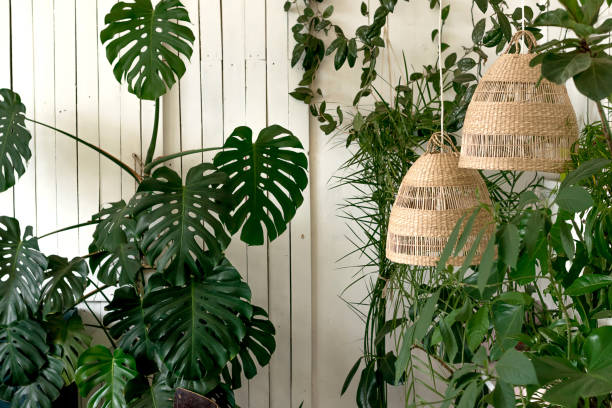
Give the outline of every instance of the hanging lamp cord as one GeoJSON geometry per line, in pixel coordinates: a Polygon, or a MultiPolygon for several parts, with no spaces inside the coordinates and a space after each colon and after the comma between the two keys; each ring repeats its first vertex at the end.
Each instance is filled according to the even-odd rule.
{"type": "Polygon", "coordinates": [[[443,66],[442,43],[442,39],[443,21],[442,16],[443,4],[443,0],[439,0],[440,4],[439,10],[438,33],[438,41],[439,63],[439,76],[440,98],[440,103],[441,111],[440,115],[441,121],[440,129],[441,134],[444,134],[444,99],[443,76],[443,66]]]}

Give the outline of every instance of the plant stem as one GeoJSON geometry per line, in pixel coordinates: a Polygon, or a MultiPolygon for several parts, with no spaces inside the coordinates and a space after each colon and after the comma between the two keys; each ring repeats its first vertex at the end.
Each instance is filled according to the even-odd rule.
{"type": "MultiPolygon", "coordinates": [[[[159,121],[160,107],[160,100],[158,97],[155,102],[155,111],[154,122],[151,141],[147,151],[147,154],[145,162],[145,168],[146,170],[146,165],[150,164],[153,160],[153,156],[155,151],[157,141],[159,121]]],[[[148,175],[149,173],[145,171],[145,175],[148,175]]]]}
{"type": "Polygon", "coordinates": [[[609,151],[612,155],[612,130],[610,129],[610,125],[607,118],[606,118],[601,101],[596,102],[601,121],[603,125],[602,127],[604,135],[605,136],[609,151]]]}
{"type": "Polygon", "coordinates": [[[108,331],[108,330],[103,324],[103,323],[90,306],[87,301],[83,301],[83,302],[95,319],[98,323],[100,327],[104,332],[106,336],[113,348],[114,349],[118,348],[112,337],[108,331]]]}
{"type": "Polygon", "coordinates": [[[69,230],[79,228],[90,225],[98,224],[100,221],[98,220],[94,220],[96,221],[90,221],[83,223],[77,224],[53,231],[37,237],[37,239],[41,239],[51,235],[55,234],[69,230]]]}
{"type": "Polygon", "coordinates": [[[112,285],[105,285],[101,287],[96,287],[96,289],[89,292],[81,297],[76,303],[77,304],[82,302],[86,299],[108,288],[112,287],[112,285]]]}
{"type": "Polygon", "coordinates": [[[133,169],[119,159],[104,150],[69,133],[44,123],[35,120],[30,118],[24,118],[28,121],[40,125],[62,134],[94,150],[105,157],[112,161],[129,174],[130,174],[139,184],[142,180],[141,176],[133,169]]]}
{"type": "Polygon", "coordinates": [[[158,158],[147,164],[144,168],[144,174],[150,174],[151,170],[158,165],[164,162],[180,157],[192,154],[200,153],[209,151],[220,150],[224,147],[211,147],[207,148],[188,150],[184,151],[163,156],[158,158]]]}
{"type": "MultiPolygon", "coordinates": [[[[96,289],[96,292],[99,292],[103,296],[107,303],[111,303],[110,299],[109,299],[103,291],[103,289],[106,287],[99,287],[92,279],[88,278],[87,277],[89,284],[93,285],[96,289]]],[[[112,285],[105,285],[108,287],[112,287],[112,285]]]]}

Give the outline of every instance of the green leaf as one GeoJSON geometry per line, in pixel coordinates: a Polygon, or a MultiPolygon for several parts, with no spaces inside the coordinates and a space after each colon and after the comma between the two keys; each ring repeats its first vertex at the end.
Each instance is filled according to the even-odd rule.
{"type": "Polygon", "coordinates": [[[134,203],[137,214],[137,231],[142,234],[142,247],[151,265],[156,265],[157,269],[172,283],[179,285],[185,282],[190,274],[198,273],[197,262],[206,263],[208,259],[197,239],[202,239],[208,249],[214,256],[219,256],[230,240],[219,218],[225,217],[230,207],[230,197],[222,187],[227,181],[227,176],[208,163],[203,163],[190,169],[183,186],[180,175],[166,167],[157,168],[151,178],[146,179],[140,184],[134,203]]]}
{"type": "Polygon", "coordinates": [[[16,184],[16,176],[19,177],[25,173],[27,161],[31,158],[32,154],[29,147],[29,143],[32,137],[25,125],[25,117],[26,109],[22,102],[18,94],[4,88],[0,90],[0,137],[0,192],[5,191],[16,184]]]}
{"type": "Polygon", "coordinates": [[[575,21],[572,21],[569,14],[565,10],[561,9],[554,9],[556,10],[547,11],[542,13],[535,19],[533,24],[536,26],[551,26],[567,28],[572,29],[576,25],[575,21]]]}
{"type": "Polygon", "coordinates": [[[516,385],[521,385],[538,384],[538,380],[535,369],[530,359],[523,353],[511,348],[505,352],[495,366],[498,375],[501,380],[509,384],[516,385]]]}
{"type": "Polygon", "coordinates": [[[99,221],[93,235],[94,240],[93,244],[100,250],[114,251],[121,244],[127,242],[128,238],[136,228],[136,223],[132,216],[133,208],[126,205],[125,201],[122,200],[118,202],[111,203],[100,210],[100,212],[92,216],[92,221],[99,221]]]}
{"type": "Polygon", "coordinates": [[[488,5],[488,0],[475,0],[475,2],[482,13],[486,13],[488,5]]]}
{"type": "Polygon", "coordinates": [[[514,224],[508,223],[503,226],[501,233],[499,246],[500,252],[500,259],[507,265],[512,268],[516,268],[519,252],[520,239],[518,229],[514,224]]]}
{"type": "Polygon", "coordinates": [[[477,285],[480,293],[483,294],[492,272],[494,268],[495,248],[495,238],[491,237],[483,253],[480,264],[478,268],[478,272],[477,285]]]}
{"type": "Polygon", "coordinates": [[[60,348],[60,356],[63,363],[63,368],[62,375],[67,386],[75,380],[75,372],[77,368],[79,355],[83,353],[90,345],[91,341],[91,337],[86,332],[80,316],[75,308],[63,314],[55,314],[46,316],[45,327],[49,334],[49,340],[60,348]]]}
{"type": "Polygon", "coordinates": [[[99,281],[109,285],[126,285],[134,283],[138,272],[141,269],[140,254],[136,243],[133,238],[128,242],[118,245],[113,251],[100,251],[93,243],[89,248],[89,252],[93,254],[88,261],[92,271],[94,271],[99,281]]]}
{"type": "Polygon", "coordinates": [[[514,337],[521,333],[524,317],[524,307],[520,305],[509,304],[500,302],[495,302],[492,307],[494,325],[496,333],[496,340],[500,347],[504,350],[512,348],[516,345],[517,341],[514,337]]]}
{"type": "Polygon", "coordinates": [[[612,82],[610,79],[612,76],[612,58],[605,56],[607,57],[600,57],[592,58],[591,64],[589,68],[575,76],[574,81],[577,88],[580,92],[596,102],[607,97],[612,93],[612,82]]]}
{"type": "Polygon", "coordinates": [[[565,253],[568,259],[573,259],[575,254],[575,244],[574,239],[572,235],[572,228],[569,224],[565,223],[561,223],[559,226],[560,237],[562,246],[565,253]]]}
{"type": "Polygon", "coordinates": [[[608,374],[612,366],[612,326],[605,326],[594,330],[586,339],[584,345],[583,352],[586,358],[587,364],[587,369],[592,372],[599,372],[608,374]]]}
{"type": "Polygon", "coordinates": [[[47,266],[47,261],[44,255],[39,252],[37,239],[32,234],[32,227],[27,226],[22,238],[19,223],[16,219],[0,215],[0,324],[7,324],[19,319],[27,318],[36,311],[40,295],[40,286],[42,282],[44,270],[47,266]]]}
{"type": "Polygon", "coordinates": [[[46,361],[45,354],[50,350],[46,342],[46,334],[42,327],[35,321],[31,320],[20,320],[12,323],[7,326],[0,326],[0,377],[3,383],[9,385],[26,385],[33,381],[38,375],[38,371],[42,368],[46,361]]]}
{"type": "Polygon", "coordinates": [[[341,68],[345,61],[348,55],[348,42],[344,39],[343,38],[341,42],[340,42],[334,58],[334,67],[337,71],[341,68]]]}
{"type": "Polygon", "coordinates": [[[45,282],[42,290],[41,303],[44,315],[52,313],[61,313],[74,306],[81,298],[87,285],[87,277],[89,270],[85,261],[81,257],[76,257],[69,261],[65,258],[55,255],[48,256],[48,269],[45,273],[45,282]]]}
{"type": "Polygon", "coordinates": [[[134,358],[119,348],[112,353],[107,347],[96,345],[85,351],[79,358],[76,374],[76,380],[81,396],[85,397],[89,394],[87,408],[122,408],[127,406],[125,399],[125,391],[127,382],[138,375],[134,358]],[[96,390],[89,395],[93,389],[96,390]]]}
{"type": "Polygon", "coordinates": [[[492,395],[493,399],[493,404],[494,408],[516,408],[516,399],[513,387],[509,384],[502,381],[498,380],[492,395]]]}
{"type": "Polygon", "coordinates": [[[324,11],[322,15],[324,19],[325,18],[329,18],[332,15],[334,10],[334,6],[333,5],[329,5],[324,11]]]}
{"type": "Polygon", "coordinates": [[[489,309],[487,306],[483,306],[468,320],[466,329],[467,331],[467,341],[469,349],[473,352],[478,348],[487,334],[489,329],[489,309]]]}
{"type": "Polygon", "coordinates": [[[533,256],[535,252],[543,228],[545,223],[544,215],[539,211],[535,211],[531,213],[527,222],[526,230],[524,238],[525,246],[529,254],[529,255],[533,256]]]}
{"type": "Polygon", "coordinates": [[[48,356],[47,363],[38,374],[37,378],[31,383],[25,386],[18,388],[13,396],[11,403],[11,407],[28,408],[52,408],[52,402],[59,397],[63,384],[61,373],[62,369],[62,361],[52,356],[48,356]]]}
{"type": "Polygon", "coordinates": [[[572,185],[576,185],[585,179],[598,174],[602,171],[601,170],[609,166],[611,162],[609,159],[601,158],[594,158],[583,163],[576,169],[568,174],[563,180],[561,184],[560,189],[562,189],[572,185]]]}
{"type": "Polygon", "coordinates": [[[362,372],[358,386],[356,396],[356,400],[358,408],[370,408],[374,407],[377,401],[376,374],[375,365],[376,361],[371,361],[362,372]]]}
{"type": "Polygon", "coordinates": [[[559,191],[555,201],[559,206],[562,209],[571,213],[576,213],[584,211],[592,207],[594,203],[592,198],[588,192],[583,187],[577,186],[567,186],[559,190],[559,191]]]}
{"type": "Polygon", "coordinates": [[[242,318],[251,319],[253,310],[249,302],[251,294],[248,285],[242,281],[240,275],[225,259],[221,264],[215,267],[204,266],[200,272],[201,278],[194,278],[184,287],[174,286],[155,290],[146,295],[144,300],[145,320],[150,325],[149,336],[157,344],[162,359],[173,374],[188,380],[199,380],[218,373],[240,350],[241,343],[248,331],[242,318]]]}
{"type": "Polygon", "coordinates": [[[456,223],[442,252],[439,259],[437,266],[437,271],[440,272],[445,271],[447,262],[455,247],[460,233],[462,229],[463,223],[466,216],[465,213],[456,223]]]}
{"type": "Polygon", "coordinates": [[[594,25],[597,21],[599,15],[600,9],[604,2],[604,0],[584,0],[582,7],[580,11],[582,15],[581,22],[588,25],[594,25]]]}
{"type": "Polygon", "coordinates": [[[126,383],[126,400],[130,408],[173,408],[174,391],[158,373],[153,379],[151,383],[146,377],[140,375],[126,383]]]}
{"type": "Polygon", "coordinates": [[[547,79],[558,84],[563,84],[569,79],[589,68],[591,64],[591,58],[588,53],[573,52],[571,53],[546,53],[543,58],[542,63],[542,75],[547,79]]]}
{"type": "Polygon", "coordinates": [[[457,342],[453,333],[450,327],[446,323],[442,318],[438,325],[442,338],[447,359],[452,362],[457,354],[458,350],[457,342]]]}
{"type": "Polygon", "coordinates": [[[571,16],[574,20],[578,22],[582,20],[583,16],[582,11],[578,2],[578,0],[559,0],[560,3],[564,5],[569,12],[571,16]]]}
{"type": "Polygon", "coordinates": [[[363,357],[359,357],[355,364],[352,367],[349,371],[345,380],[342,387],[341,394],[342,396],[346,392],[356,373],[361,363],[361,361],[363,357]]]}
{"type": "Polygon", "coordinates": [[[472,408],[476,406],[477,401],[482,389],[482,384],[479,380],[475,380],[470,382],[463,392],[458,404],[457,403],[457,408],[472,408]]]}
{"type": "Polygon", "coordinates": [[[598,275],[590,274],[588,275],[584,275],[578,278],[566,289],[565,294],[569,296],[578,296],[590,293],[596,290],[612,285],[612,277],[605,275],[598,275]]]}
{"type": "Polygon", "coordinates": [[[106,45],[106,54],[110,63],[114,65],[113,71],[118,82],[123,79],[127,82],[129,91],[141,99],[154,100],[166,93],[185,72],[186,68],[181,57],[190,58],[193,52],[192,47],[195,38],[190,28],[185,24],[190,22],[188,13],[179,0],[162,0],[153,8],[151,0],[137,0],[133,1],[122,1],[115,4],[105,18],[106,27],[100,33],[101,42],[106,45]]]}
{"type": "Polygon", "coordinates": [[[155,356],[154,349],[154,345],[150,339],[148,333],[148,328],[144,319],[144,311],[142,299],[137,294],[135,290],[132,286],[126,286],[115,290],[112,301],[104,308],[109,312],[104,315],[103,322],[105,326],[110,327],[109,332],[112,337],[119,340],[118,345],[123,351],[133,356],[137,359],[142,359],[154,360],[155,356]]]}
{"type": "Polygon", "coordinates": [[[252,130],[246,127],[237,127],[224,145],[225,150],[217,154],[214,160],[215,165],[229,176],[228,184],[237,204],[232,216],[232,223],[228,227],[233,234],[242,227],[241,239],[249,245],[260,245],[264,243],[264,235],[262,224],[266,227],[268,237],[271,242],[284,231],[303,201],[302,192],[308,184],[307,169],[307,158],[302,152],[303,147],[298,138],[289,131],[277,125],[273,125],[264,129],[260,132],[256,141],[252,143],[252,130]]]}

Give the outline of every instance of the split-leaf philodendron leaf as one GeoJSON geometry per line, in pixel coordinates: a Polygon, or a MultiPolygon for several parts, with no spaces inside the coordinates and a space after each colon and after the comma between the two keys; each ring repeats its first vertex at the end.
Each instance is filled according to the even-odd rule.
{"type": "Polygon", "coordinates": [[[114,65],[113,72],[119,82],[123,79],[127,82],[129,91],[141,99],[155,100],[164,94],[187,70],[181,57],[190,58],[193,52],[192,47],[195,38],[190,28],[185,25],[189,20],[188,13],[179,0],[161,0],[153,7],[151,0],[119,1],[105,17],[106,28],[100,34],[101,41],[106,44],[106,54],[110,63],[114,65]]]}
{"type": "Polygon", "coordinates": [[[20,320],[12,323],[7,326],[0,326],[0,376],[2,383],[10,385],[26,385],[33,381],[37,376],[39,371],[46,362],[46,354],[49,348],[46,342],[46,334],[42,327],[36,322],[32,320],[20,320]]]}
{"type": "Polygon", "coordinates": [[[260,245],[264,243],[264,233],[262,224],[266,227],[268,239],[273,240],[283,232],[303,201],[302,191],[306,188],[308,181],[306,155],[300,151],[303,147],[300,141],[288,130],[276,124],[262,130],[254,143],[252,131],[247,127],[237,127],[224,145],[224,151],[217,154],[214,160],[215,165],[229,176],[229,187],[238,206],[233,211],[229,228],[232,233],[237,232],[242,226],[241,239],[249,245],[260,245]]]}
{"type": "Polygon", "coordinates": [[[13,186],[16,181],[16,177],[23,175],[26,169],[26,165],[32,154],[29,147],[29,143],[31,139],[31,135],[29,131],[25,126],[25,115],[26,109],[21,100],[19,95],[8,89],[0,89],[0,193],[13,186]]]}
{"type": "Polygon", "coordinates": [[[48,269],[45,273],[45,281],[40,302],[42,306],[44,314],[57,313],[62,312],[74,306],[80,299],[87,285],[87,276],[89,272],[86,261],[79,257],[76,257],[69,261],[65,258],[55,255],[48,256],[48,269]]]}

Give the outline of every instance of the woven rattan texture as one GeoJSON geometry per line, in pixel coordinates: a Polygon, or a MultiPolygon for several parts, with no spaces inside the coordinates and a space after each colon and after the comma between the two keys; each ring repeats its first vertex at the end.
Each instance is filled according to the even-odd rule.
{"type": "MultiPolygon", "coordinates": [[[[458,167],[459,155],[455,152],[432,153],[427,152],[412,165],[403,180],[391,212],[387,240],[387,258],[398,263],[427,266],[436,265],[452,231],[464,215],[466,221],[482,203],[491,204],[485,183],[477,171],[470,169],[462,169],[458,167]]],[[[457,255],[449,259],[449,264],[460,266],[479,233],[485,231],[471,263],[478,264],[488,241],[493,233],[493,219],[488,211],[481,209],[476,216],[471,232],[463,248],[457,255]]]]}
{"type": "Polygon", "coordinates": [[[502,54],[484,76],[478,86],[467,111],[464,124],[459,167],[498,170],[536,170],[550,172],[562,172],[566,170],[570,160],[571,149],[578,136],[578,128],[575,113],[565,87],[550,82],[541,78],[540,66],[530,67],[529,63],[535,54],[502,54]]]}

